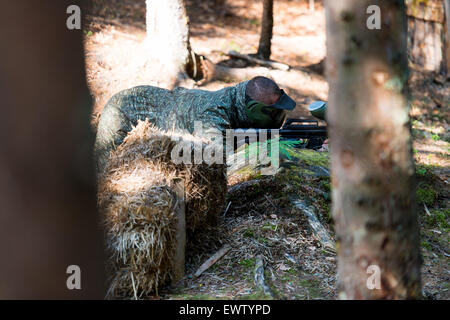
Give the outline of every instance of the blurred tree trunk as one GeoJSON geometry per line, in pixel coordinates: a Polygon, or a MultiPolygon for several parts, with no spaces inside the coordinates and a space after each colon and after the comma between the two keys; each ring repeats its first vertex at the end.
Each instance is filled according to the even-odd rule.
{"type": "Polygon", "coordinates": [[[92,160],[93,134],[90,127],[91,99],[86,83],[82,35],[82,30],[67,30],[66,25],[66,9],[74,2],[66,0],[46,1],[3,1],[0,5],[0,41],[8,46],[8,50],[0,50],[0,94],[2,98],[0,124],[0,135],[2,139],[2,150],[0,154],[0,251],[2,255],[0,266],[0,299],[102,299],[104,295],[104,280],[103,237],[96,205],[95,179],[92,160]],[[70,265],[80,266],[81,289],[69,290],[65,283],[69,276],[66,272],[70,265]]]}
{"type": "Polygon", "coordinates": [[[445,16],[446,28],[445,32],[446,38],[445,36],[446,50],[446,66],[447,76],[450,77],[450,1],[448,0],[444,0],[445,10],[445,16]]]}
{"type": "Polygon", "coordinates": [[[160,64],[166,71],[165,77],[171,76],[176,78],[188,76],[195,79],[201,79],[203,75],[201,73],[199,59],[195,54],[191,48],[189,38],[189,20],[187,14],[184,0],[166,0],[162,1],[156,0],[146,0],[146,17],[147,39],[150,46],[150,53],[160,64]]]}
{"type": "Polygon", "coordinates": [[[316,11],[315,10],[315,1],[313,0],[309,0],[309,10],[312,12],[316,11]]]}
{"type": "Polygon", "coordinates": [[[445,29],[445,15],[444,2],[448,2],[448,0],[429,0],[425,1],[411,0],[406,0],[408,20],[408,50],[411,61],[428,71],[439,72],[443,73],[446,68],[445,29]]]}
{"type": "Polygon", "coordinates": [[[385,1],[381,0],[327,0],[326,5],[327,29],[327,75],[330,86],[328,119],[331,153],[333,195],[333,213],[337,237],[339,297],[343,299],[396,299],[419,298],[421,293],[419,235],[415,197],[415,168],[413,163],[407,96],[407,82],[408,76],[406,50],[407,30],[404,0],[385,1]],[[369,16],[366,11],[370,5],[378,5],[381,9],[381,30],[369,30],[365,24],[369,16]]]}
{"type": "Polygon", "coordinates": [[[273,0],[263,0],[263,6],[262,23],[258,49],[257,56],[265,60],[270,60],[271,50],[271,45],[273,26],[273,0]]]}

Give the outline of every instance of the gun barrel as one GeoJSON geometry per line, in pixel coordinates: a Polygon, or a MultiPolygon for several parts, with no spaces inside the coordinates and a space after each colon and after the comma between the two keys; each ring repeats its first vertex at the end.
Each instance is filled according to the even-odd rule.
{"type": "Polygon", "coordinates": [[[232,134],[235,137],[247,137],[255,135],[258,137],[264,134],[269,138],[275,135],[276,131],[278,131],[278,135],[281,137],[288,137],[292,138],[296,137],[300,138],[319,137],[327,137],[327,128],[323,126],[303,126],[300,128],[276,129],[277,130],[272,129],[257,129],[237,130],[233,130],[232,134]]]}
{"type": "MultiPolygon", "coordinates": [[[[293,140],[308,139],[308,146],[315,147],[322,144],[322,142],[328,137],[327,132],[327,126],[319,126],[317,120],[309,119],[298,119],[290,118],[292,119],[287,119],[284,125],[281,129],[262,129],[258,128],[236,129],[232,130],[230,135],[227,134],[227,138],[233,139],[239,145],[242,143],[250,143],[256,141],[265,141],[274,138],[277,133],[281,140],[282,139],[293,140]]],[[[226,135],[226,131],[222,134],[226,135]]]]}
{"type": "Polygon", "coordinates": [[[300,138],[319,137],[326,137],[327,135],[327,131],[326,127],[312,127],[314,128],[288,129],[283,129],[279,130],[279,133],[281,137],[296,137],[300,138]]]}

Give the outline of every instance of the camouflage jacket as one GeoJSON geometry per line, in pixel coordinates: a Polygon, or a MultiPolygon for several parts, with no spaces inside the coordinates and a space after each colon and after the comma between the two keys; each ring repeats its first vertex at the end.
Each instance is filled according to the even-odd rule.
{"type": "Polygon", "coordinates": [[[105,165],[111,150],[122,143],[128,132],[136,125],[138,121],[147,119],[157,127],[163,130],[178,130],[193,133],[195,121],[201,121],[204,129],[215,128],[222,130],[233,128],[245,128],[250,126],[250,121],[245,112],[245,91],[248,80],[235,86],[226,88],[216,91],[209,91],[194,89],[189,89],[178,87],[173,90],[168,90],[151,86],[140,86],[122,91],[113,96],[105,106],[100,116],[95,145],[95,154],[97,162],[97,170],[100,171],[105,165]]]}

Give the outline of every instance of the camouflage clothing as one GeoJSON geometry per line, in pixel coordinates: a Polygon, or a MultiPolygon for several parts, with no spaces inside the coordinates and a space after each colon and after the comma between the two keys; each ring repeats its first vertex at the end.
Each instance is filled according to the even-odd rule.
{"type": "Polygon", "coordinates": [[[146,118],[157,127],[163,130],[179,130],[194,133],[194,121],[201,121],[205,130],[212,128],[223,130],[230,128],[241,128],[250,127],[250,122],[245,112],[245,91],[248,80],[235,86],[226,88],[216,91],[208,91],[182,88],[178,87],[173,90],[168,90],[151,86],[138,86],[118,93],[109,100],[101,113],[95,145],[95,153],[97,160],[97,169],[101,170],[105,165],[111,150],[120,145],[132,127],[137,125],[138,120],[145,120],[146,118]]]}

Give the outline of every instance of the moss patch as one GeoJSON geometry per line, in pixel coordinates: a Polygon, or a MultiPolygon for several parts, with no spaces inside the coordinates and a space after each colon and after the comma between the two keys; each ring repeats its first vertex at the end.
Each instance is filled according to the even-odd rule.
{"type": "Polygon", "coordinates": [[[437,193],[431,186],[427,185],[417,186],[416,194],[417,202],[420,204],[424,204],[428,206],[432,206],[435,202],[437,199],[438,194],[437,193]]]}
{"type": "Polygon", "coordinates": [[[313,150],[307,149],[300,149],[292,148],[288,150],[291,157],[295,158],[295,161],[306,164],[306,165],[315,166],[319,166],[323,167],[328,168],[329,162],[329,157],[328,153],[324,152],[318,152],[313,150]]]}
{"type": "Polygon", "coordinates": [[[308,291],[310,298],[314,299],[317,298],[321,297],[322,295],[320,288],[320,283],[318,280],[314,279],[303,279],[299,281],[299,285],[303,287],[308,291]]]}
{"type": "Polygon", "coordinates": [[[425,226],[429,228],[435,228],[439,229],[444,232],[449,232],[450,230],[450,225],[448,221],[450,216],[450,209],[444,209],[442,210],[432,210],[430,211],[430,215],[426,214],[425,214],[423,218],[424,220],[425,226]]]}

